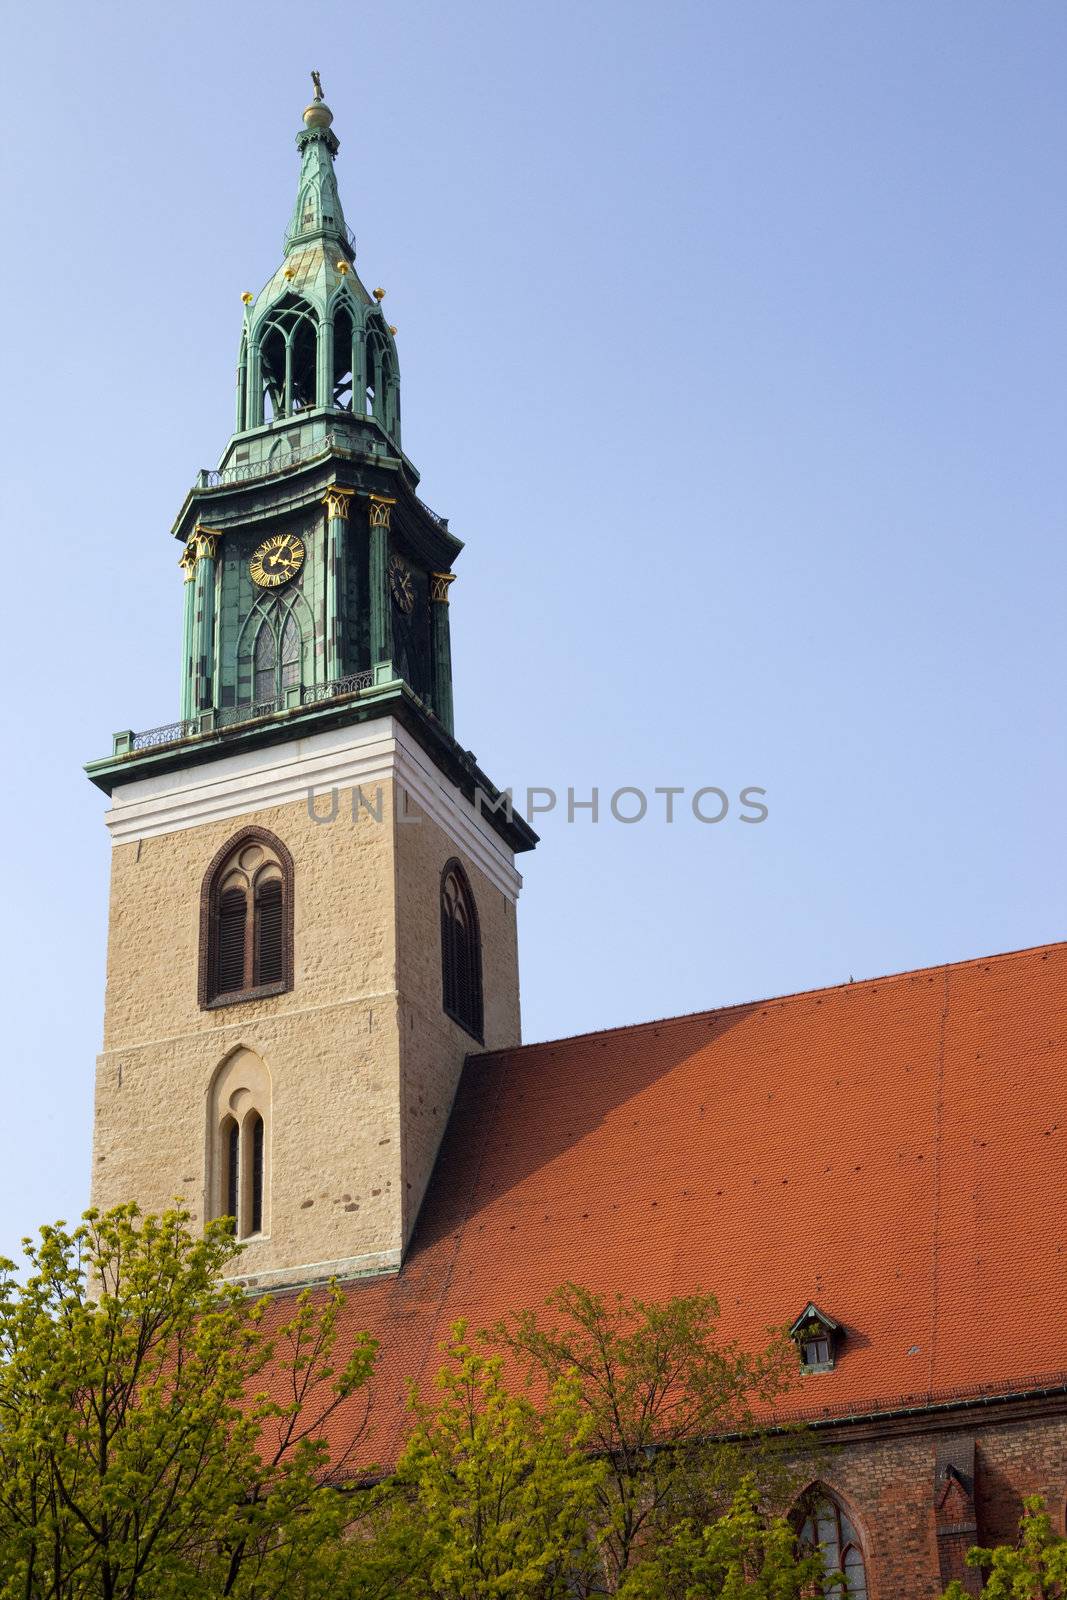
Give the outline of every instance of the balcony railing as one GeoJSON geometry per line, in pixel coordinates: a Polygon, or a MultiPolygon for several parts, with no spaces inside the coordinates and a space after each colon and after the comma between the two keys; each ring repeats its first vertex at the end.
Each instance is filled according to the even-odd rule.
{"type": "Polygon", "coordinates": [[[270,701],[220,708],[191,719],[182,720],[139,732],[124,732],[115,735],[114,755],[148,751],[202,736],[224,734],[247,723],[289,711],[357,694],[371,687],[374,680],[373,672],[366,670],[327,683],[289,690],[286,695],[270,701]]]}
{"type": "Polygon", "coordinates": [[[348,443],[332,432],[320,438],[298,446],[288,446],[277,451],[268,459],[232,465],[223,470],[202,469],[198,475],[196,488],[213,488],[246,482],[288,471],[320,456],[331,453],[353,455],[348,443]]]}
{"type": "MultiPolygon", "coordinates": [[[[196,489],[210,489],[243,483],[286,472],[330,453],[349,458],[356,457],[349,436],[337,434],[331,431],[323,437],[298,446],[286,446],[268,459],[232,465],[224,469],[201,469],[197,476],[196,489]]],[[[418,503],[431,519],[444,530],[448,531],[448,519],[437,514],[418,496],[414,496],[418,503]]]]}

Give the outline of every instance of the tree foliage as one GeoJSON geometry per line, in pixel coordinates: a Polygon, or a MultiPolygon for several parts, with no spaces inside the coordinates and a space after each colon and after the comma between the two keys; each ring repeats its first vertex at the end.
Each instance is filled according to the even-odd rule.
{"type": "Polygon", "coordinates": [[[433,1406],[411,1393],[413,1427],[394,1476],[378,1494],[384,1512],[365,1558],[364,1594],[413,1600],[478,1600],[505,1596],[520,1600],[562,1600],[572,1594],[572,1574],[585,1558],[596,1489],[605,1468],[585,1449],[589,1428],[579,1409],[573,1378],[561,1376],[540,1408],[506,1388],[500,1356],[481,1353],[468,1339],[466,1325],[460,1321],[444,1349],[448,1360],[436,1379],[439,1399],[433,1406]]]}
{"type": "Polygon", "coordinates": [[[345,1484],[365,1424],[376,1343],[364,1334],[339,1349],[340,1289],[258,1302],[227,1278],[240,1247],[222,1222],[194,1236],[185,1211],[145,1217],[131,1206],[42,1230],[21,1278],[9,1262],[0,1267],[0,1600],[468,1600],[571,1600],[612,1594],[633,1600],[786,1600],[823,1591],[818,1558],[798,1558],[790,1525],[763,1512],[777,1468],[757,1447],[716,1443],[715,1435],[751,1431],[755,1400],[773,1398],[787,1383],[791,1353],[776,1340],[754,1358],[717,1339],[715,1301],[703,1296],[657,1306],[601,1299],[571,1285],[555,1296],[551,1328],[532,1315],[475,1342],[462,1322],[453,1329],[433,1398],[410,1393],[410,1431],[395,1473],[376,1483],[345,1484]],[[342,1403],[347,1450],[331,1459],[324,1434],[342,1403]],[[538,1380],[526,1388],[519,1355],[538,1380]]]}
{"type": "Polygon", "coordinates": [[[654,1553],[630,1566],[618,1592],[626,1600],[795,1600],[825,1594],[839,1575],[828,1574],[820,1553],[797,1554],[795,1530],[784,1517],[768,1517],[762,1512],[755,1480],[746,1476],[738,1486],[726,1511],[712,1522],[701,1525],[685,1519],[673,1529],[669,1538],[659,1540],[654,1553]]]}
{"type": "Polygon", "coordinates": [[[46,1227],[28,1253],[24,1279],[5,1261],[0,1280],[0,1596],[5,1600],[183,1600],[187,1597],[317,1597],[333,1593],[352,1510],[344,1496],[320,1485],[331,1464],[321,1430],[334,1410],[366,1382],[374,1362],[374,1341],[359,1337],[341,1366],[334,1365],[340,1292],[332,1289],[316,1305],[304,1294],[270,1337],[265,1331],[264,1306],[219,1280],[238,1249],[223,1223],[194,1238],[182,1210],[145,1218],[128,1205],[102,1215],[90,1211],[77,1228],[46,1227]]]}
{"type": "Polygon", "coordinates": [[[680,1543],[683,1529],[710,1527],[729,1513],[737,1521],[750,1485],[766,1501],[784,1502],[799,1485],[799,1472],[785,1463],[787,1442],[795,1463],[799,1439],[760,1440],[756,1407],[770,1404],[787,1390],[797,1373],[796,1350],[783,1335],[771,1335],[764,1349],[752,1355],[718,1335],[719,1305],[712,1295],[675,1297],[661,1304],[601,1296],[569,1283],[549,1298],[547,1319],[531,1311],[495,1329],[495,1336],[539,1381],[552,1383],[572,1374],[590,1445],[608,1466],[597,1488],[595,1528],[602,1559],[597,1581],[578,1594],[622,1593],[627,1573],[640,1561],[659,1560],[658,1552],[680,1543]]]}
{"type": "MultiPolygon", "coordinates": [[[[992,1548],[975,1547],[967,1554],[967,1565],[987,1570],[983,1590],[984,1600],[1055,1600],[1067,1593],[1067,1538],[1054,1534],[1042,1497],[1034,1496],[1025,1499],[1017,1544],[1011,1546],[1003,1545],[992,1548]]],[[[945,1600],[967,1600],[967,1592],[957,1580],[945,1592],[945,1600]]]]}

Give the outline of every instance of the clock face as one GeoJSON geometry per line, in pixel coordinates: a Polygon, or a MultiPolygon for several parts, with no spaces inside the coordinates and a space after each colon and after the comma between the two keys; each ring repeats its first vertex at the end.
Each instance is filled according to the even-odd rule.
{"type": "Polygon", "coordinates": [[[250,574],[254,583],[265,588],[278,587],[294,578],[302,566],[305,556],[305,545],[298,535],[290,534],[274,534],[263,541],[253,554],[250,563],[250,574]]]}
{"type": "Polygon", "coordinates": [[[409,615],[415,605],[415,595],[411,573],[400,557],[394,555],[389,561],[389,577],[391,590],[394,601],[400,610],[409,615]]]}

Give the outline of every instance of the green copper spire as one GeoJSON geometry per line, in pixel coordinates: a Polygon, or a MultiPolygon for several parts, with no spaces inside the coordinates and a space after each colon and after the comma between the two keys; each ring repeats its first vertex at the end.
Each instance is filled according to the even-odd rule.
{"type": "Polygon", "coordinates": [[[332,131],[333,113],[323,99],[319,73],[311,72],[315,93],[312,101],[303,112],[305,127],[297,136],[296,143],[303,159],[297,197],[285,238],[285,251],[287,256],[312,240],[332,240],[349,258],[354,258],[354,249],[346,223],[337,185],[333,162],[340,143],[332,131]]]}

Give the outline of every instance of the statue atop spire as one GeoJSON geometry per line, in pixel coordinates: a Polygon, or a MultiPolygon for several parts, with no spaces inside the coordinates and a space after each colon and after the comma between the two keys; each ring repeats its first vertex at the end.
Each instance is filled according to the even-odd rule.
{"type": "Polygon", "coordinates": [[[320,73],[313,70],[311,74],[314,91],[313,99],[303,112],[303,120],[308,130],[329,129],[333,119],[332,111],[324,101],[320,73]]]}

